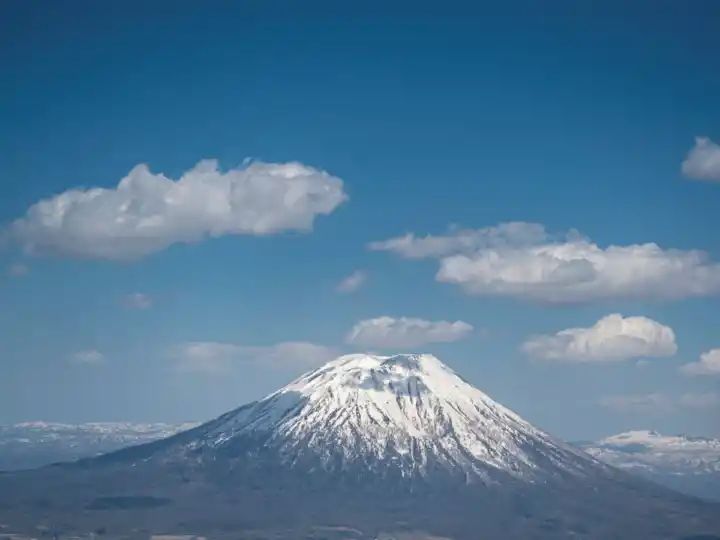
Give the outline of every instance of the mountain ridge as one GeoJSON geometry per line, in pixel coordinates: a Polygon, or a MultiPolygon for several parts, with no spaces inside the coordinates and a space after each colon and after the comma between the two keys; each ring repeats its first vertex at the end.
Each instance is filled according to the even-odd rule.
{"type": "Polygon", "coordinates": [[[131,422],[92,422],[72,424],[68,423],[40,421],[27,421],[8,425],[0,425],[0,471],[36,468],[47,464],[64,461],[71,461],[113,451],[126,446],[135,445],[167,437],[198,425],[190,422],[175,424],[156,422],[135,423],[131,422]]]}
{"type": "Polygon", "coordinates": [[[705,437],[692,437],[685,435],[664,435],[656,431],[648,430],[633,430],[609,436],[593,442],[577,443],[577,446],[603,462],[644,477],[685,493],[710,499],[720,501],[720,439],[705,437]]]}

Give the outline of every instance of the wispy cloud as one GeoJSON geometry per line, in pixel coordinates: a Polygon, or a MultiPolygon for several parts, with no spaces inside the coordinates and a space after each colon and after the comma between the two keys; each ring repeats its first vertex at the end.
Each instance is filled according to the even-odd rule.
{"type": "Polygon", "coordinates": [[[8,276],[17,278],[22,277],[28,274],[30,270],[29,266],[23,263],[13,263],[8,267],[6,272],[8,276]]]}
{"type": "Polygon", "coordinates": [[[122,304],[127,308],[132,309],[145,310],[150,308],[153,306],[154,302],[153,298],[147,294],[138,292],[137,292],[126,295],[122,300],[122,304]]]}
{"type": "Polygon", "coordinates": [[[9,229],[9,235],[29,252],[51,253],[76,257],[115,260],[136,259],[164,249],[173,244],[197,242],[205,238],[227,235],[267,235],[290,231],[310,231],[317,216],[330,213],[347,198],[340,179],[320,170],[295,162],[281,164],[257,162],[223,172],[215,160],[203,160],[176,180],[151,172],[146,165],[137,165],[113,188],[73,189],[40,201],[30,207],[25,216],[15,221],[9,229]]]}
{"type": "Polygon", "coordinates": [[[412,233],[382,241],[368,243],[368,249],[375,251],[388,251],[409,259],[438,258],[459,253],[472,253],[478,250],[501,247],[534,245],[546,240],[548,236],[544,226],[540,224],[523,222],[507,222],[495,226],[476,229],[451,228],[447,234],[418,236],[412,233]]]}
{"type": "Polygon", "coordinates": [[[72,364],[86,366],[98,366],[103,364],[107,361],[105,355],[97,349],[89,349],[75,352],[70,357],[70,361],[72,364]]]}
{"type": "Polygon", "coordinates": [[[348,294],[356,291],[364,285],[367,279],[367,275],[365,271],[361,270],[356,270],[340,281],[336,287],[336,291],[344,294],[348,294]]]}
{"type": "Polygon", "coordinates": [[[672,400],[665,395],[660,393],[650,393],[648,394],[624,395],[616,395],[606,396],[600,399],[599,404],[604,407],[619,412],[650,413],[657,413],[673,409],[672,400]]]}
{"type": "Polygon", "coordinates": [[[266,346],[251,346],[234,343],[220,342],[197,341],[182,343],[172,348],[169,355],[175,360],[175,366],[178,371],[193,373],[220,374],[227,373],[237,367],[251,363],[268,366],[283,367],[295,367],[299,366],[306,369],[322,364],[337,356],[337,352],[331,348],[306,342],[283,342],[266,346]]]}
{"type": "Polygon", "coordinates": [[[712,391],[705,393],[687,393],[674,397],[661,393],[638,394],[632,395],[615,395],[602,397],[599,402],[601,406],[620,413],[647,414],[661,414],[678,411],[682,409],[708,409],[716,407],[720,402],[720,396],[712,391]]]}
{"type": "Polygon", "coordinates": [[[463,321],[430,321],[417,318],[381,316],[377,318],[363,320],[357,323],[348,334],[346,341],[357,346],[387,348],[413,348],[432,343],[451,342],[462,339],[472,332],[473,326],[463,321]]]}
{"type": "Polygon", "coordinates": [[[704,393],[687,393],[682,395],[679,399],[679,404],[684,407],[699,409],[709,409],[714,408],[720,405],[720,395],[713,392],[708,392],[704,393]]]}

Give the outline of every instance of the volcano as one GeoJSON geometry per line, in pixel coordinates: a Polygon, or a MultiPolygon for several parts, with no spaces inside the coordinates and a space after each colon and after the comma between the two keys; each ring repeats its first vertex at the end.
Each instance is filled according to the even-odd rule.
{"type": "Polygon", "coordinates": [[[538,429],[466,382],[433,355],[381,356],[358,354],[343,356],[299,378],[261,400],[243,406],[205,424],[160,441],[129,448],[95,458],[28,471],[0,475],[0,522],[21,532],[38,528],[77,535],[95,530],[122,537],[145,537],[154,533],[193,534],[217,538],[449,538],[460,540],[501,538],[690,538],[720,534],[720,507],[670,491],[615,469],[538,429]]]}

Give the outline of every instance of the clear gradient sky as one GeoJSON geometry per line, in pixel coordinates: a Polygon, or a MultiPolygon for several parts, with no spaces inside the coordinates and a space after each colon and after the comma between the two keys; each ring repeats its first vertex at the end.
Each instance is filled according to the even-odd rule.
{"type": "Polygon", "coordinates": [[[720,209],[720,7],[717,2],[533,2],[478,5],[369,2],[353,9],[335,2],[42,2],[11,0],[0,3],[0,423],[39,419],[57,421],[202,421],[266,393],[335,353],[363,350],[433,352],[475,385],[539,426],[568,439],[586,439],[635,428],[720,436],[720,209]]]}

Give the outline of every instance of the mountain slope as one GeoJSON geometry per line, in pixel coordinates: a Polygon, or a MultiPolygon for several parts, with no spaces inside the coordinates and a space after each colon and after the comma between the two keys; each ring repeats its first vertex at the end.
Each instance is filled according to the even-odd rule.
{"type": "Polygon", "coordinates": [[[349,355],[332,362],[320,369],[302,377],[257,403],[226,415],[189,446],[190,450],[220,452],[235,445],[238,439],[263,439],[264,448],[273,448],[288,466],[295,466],[307,459],[316,459],[319,467],[335,474],[359,466],[376,475],[393,475],[405,478],[425,478],[432,474],[461,475],[466,482],[489,482],[493,473],[501,473],[532,481],[542,476],[564,474],[582,474],[586,467],[599,467],[588,456],[548,436],[464,381],[437,359],[428,355],[408,355],[389,357],[349,355]]]}
{"type": "Polygon", "coordinates": [[[138,423],[120,422],[104,422],[77,424],[70,424],[47,422],[25,422],[12,425],[0,425],[0,470],[13,470],[33,468],[61,461],[71,461],[117,450],[127,446],[136,445],[168,437],[178,432],[192,428],[197,424],[138,423]]]}
{"type": "Polygon", "coordinates": [[[101,527],[119,535],[140,531],[183,532],[232,538],[240,535],[258,538],[373,538],[385,531],[411,530],[417,538],[424,532],[455,539],[500,538],[669,538],[720,532],[718,507],[685,497],[631,477],[542,432],[461,379],[437,359],[428,355],[351,355],[340,358],[300,378],[263,399],[230,412],[210,422],[170,438],[70,464],[0,476],[0,520],[24,531],[40,525],[78,533],[101,527]]]}
{"type": "Polygon", "coordinates": [[[720,440],[710,438],[663,435],[654,431],[638,430],[618,434],[593,442],[581,443],[577,445],[596,458],[611,465],[643,476],[688,494],[720,500],[720,440]]]}

